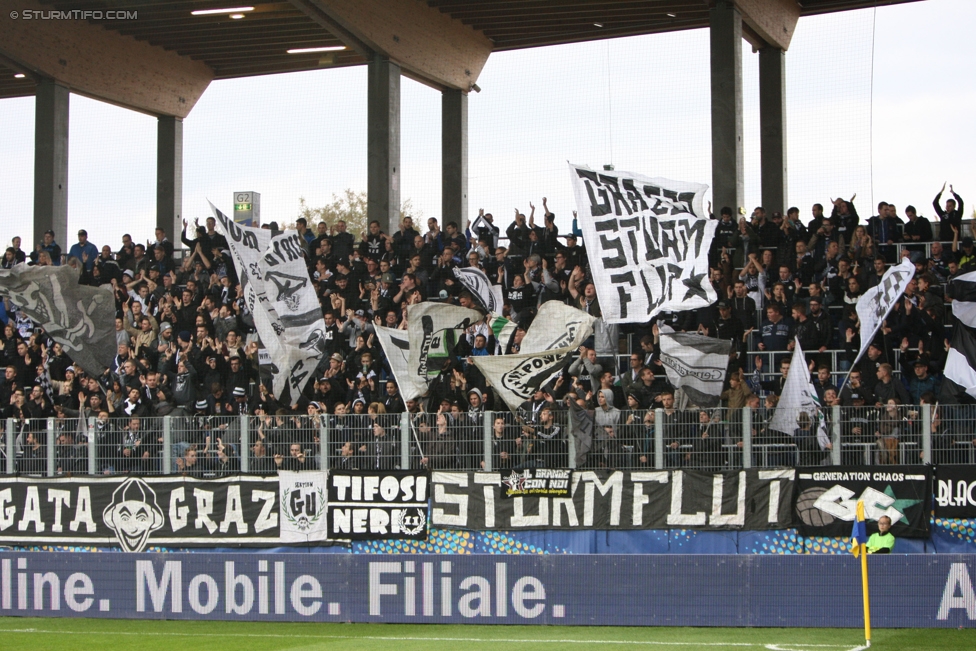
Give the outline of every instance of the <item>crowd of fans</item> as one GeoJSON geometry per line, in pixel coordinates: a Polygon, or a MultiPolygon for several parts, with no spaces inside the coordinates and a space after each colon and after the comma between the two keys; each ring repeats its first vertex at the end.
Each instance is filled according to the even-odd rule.
{"type": "MultiPolygon", "coordinates": [[[[17,472],[45,471],[47,418],[57,421],[57,472],[87,472],[89,439],[95,442],[98,473],[180,472],[201,477],[240,472],[241,414],[251,414],[249,472],[313,468],[324,462],[319,448],[322,420],[329,421],[328,464],[345,468],[390,468],[401,465],[399,414],[411,413],[410,464],[432,468],[478,468],[484,466],[483,413],[506,409],[471,360],[473,356],[515,353],[540,304],[560,300],[599,318],[601,309],[574,214],[572,230],[562,236],[544,197],[540,224],[533,204],[527,216],[517,210],[504,232],[484,210],[465,224],[427,219],[424,227],[405,216],[395,233],[385,233],[374,220],[358,238],[343,223],[295,224],[305,243],[309,275],[320,298],[326,327],[321,363],[302,394],[284,401],[275,396],[226,240],[209,217],[203,225],[184,224],[179,252],[162,228],[145,245],[125,235],[118,250],[90,243],[83,229],[65,253],[50,230],[29,254],[14,237],[1,266],[77,264],[82,284],[110,285],[115,295],[118,355],[101,376],[86,375],[37,325],[6,300],[0,349],[5,369],[0,385],[2,417],[15,420],[17,472]],[[485,322],[469,327],[431,387],[427,401],[403,401],[373,333],[374,324],[406,329],[406,306],[427,300],[479,307],[452,272],[458,266],[478,267],[503,290],[505,315],[518,324],[511,340],[499,341],[485,322]],[[171,467],[164,470],[160,416],[175,416],[171,467]]],[[[860,218],[852,198],[814,205],[808,225],[801,222],[797,207],[782,214],[757,207],[749,218],[722,207],[709,259],[712,283],[720,300],[704,310],[668,313],[617,332],[601,326],[564,373],[535,394],[514,414],[506,413],[491,423],[494,468],[564,467],[570,462],[566,422],[582,413],[591,415],[594,442],[586,463],[593,467],[653,466],[654,409],[664,409],[667,465],[723,466],[733,462],[723,449],[741,447],[742,407],[753,407],[753,440],[768,445],[766,463],[819,463],[827,456],[811,422],[800,421],[792,437],[765,428],[788,374],[794,339],[799,339],[823,404],[857,408],[844,422],[843,441],[871,446],[877,463],[899,462],[898,443],[919,434],[918,404],[936,402],[948,345],[945,282],[976,263],[973,239],[963,235],[963,200],[949,187],[952,199],[935,198],[932,223],[908,205],[901,219],[895,206],[882,202],[871,219],[860,218]],[[666,329],[694,332],[733,341],[722,408],[702,410],[669,384],[659,359],[659,334],[666,329]],[[862,360],[849,368],[861,345],[855,303],[900,257],[909,257],[918,271],[862,360]]],[[[949,438],[960,434],[935,417],[932,434],[949,438]]],[[[845,461],[857,462],[860,447],[845,452],[845,461]]]]}

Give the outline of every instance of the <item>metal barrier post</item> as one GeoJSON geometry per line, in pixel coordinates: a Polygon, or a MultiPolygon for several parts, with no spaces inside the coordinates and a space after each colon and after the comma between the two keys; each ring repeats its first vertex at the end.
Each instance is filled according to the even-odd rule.
{"type": "Polygon", "coordinates": [[[241,472],[245,474],[249,472],[249,450],[250,446],[249,435],[249,416],[246,414],[240,414],[240,447],[239,451],[241,472]]]}
{"type": "Polygon", "coordinates": [[[832,421],[832,429],[831,436],[832,440],[831,459],[831,464],[837,466],[842,465],[842,458],[841,421],[841,410],[840,406],[834,405],[832,409],[831,417],[832,421]]]}
{"type": "Polygon", "coordinates": [[[47,448],[46,452],[47,462],[47,468],[46,477],[54,477],[56,468],[55,427],[53,418],[47,418],[46,434],[47,448]]]}
{"type": "Polygon", "coordinates": [[[922,416],[922,459],[924,464],[932,464],[932,412],[930,404],[921,404],[922,416]]]}
{"type": "Polygon", "coordinates": [[[14,431],[14,421],[11,417],[6,420],[6,474],[10,475],[14,475],[16,470],[15,463],[15,455],[16,451],[14,431]]]}
{"type": "Polygon", "coordinates": [[[168,415],[163,417],[163,435],[162,474],[167,475],[172,474],[173,469],[172,450],[172,416],[168,415]]]}
{"type": "Polygon", "coordinates": [[[321,465],[321,469],[325,470],[330,468],[330,440],[329,421],[327,415],[323,415],[320,419],[320,425],[319,438],[321,465]]]}
{"type": "Polygon", "coordinates": [[[410,439],[410,413],[405,411],[401,413],[400,429],[401,437],[401,449],[400,470],[408,470],[410,466],[410,455],[409,451],[410,439]]]}
{"type": "Polygon", "coordinates": [[[571,470],[576,468],[576,438],[574,434],[574,420],[571,413],[567,411],[567,426],[568,448],[568,466],[571,470]]]}
{"type": "Polygon", "coordinates": [[[662,408],[656,408],[655,413],[654,446],[655,469],[664,469],[664,426],[663,428],[664,412],[662,408]]]}
{"type": "Polygon", "coordinates": [[[742,440],[743,444],[742,451],[742,468],[747,469],[752,468],[752,410],[749,406],[742,407],[742,440]]]}
{"type": "Polygon", "coordinates": [[[484,412],[483,429],[483,470],[488,472],[492,471],[492,441],[494,417],[493,412],[488,411],[484,412]]]}
{"type": "Polygon", "coordinates": [[[87,432],[88,433],[87,440],[88,470],[88,475],[97,475],[96,439],[95,434],[95,418],[89,416],[87,432]]]}

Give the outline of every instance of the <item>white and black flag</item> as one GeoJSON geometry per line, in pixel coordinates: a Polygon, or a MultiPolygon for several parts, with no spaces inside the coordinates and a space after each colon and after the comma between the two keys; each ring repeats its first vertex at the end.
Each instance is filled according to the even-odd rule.
{"type": "Polygon", "coordinates": [[[952,301],[951,305],[953,316],[961,323],[972,328],[976,328],[976,270],[959,276],[949,281],[948,294],[952,301]]]}
{"type": "Polygon", "coordinates": [[[876,334],[896,303],[901,297],[915,273],[915,265],[906,257],[899,265],[890,267],[883,275],[878,285],[866,291],[858,300],[856,308],[860,324],[860,339],[861,345],[857,356],[851,366],[854,367],[872,342],[876,334]]]}
{"type": "Polygon", "coordinates": [[[609,323],[645,322],[662,311],[682,311],[703,308],[715,302],[718,298],[710,282],[707,256],[718,222],[707,218],[702,209],[702,200],[708,185],[641,176],[627,172],[596,171],[570,163],[571,181],[574,189],[581,227],[604,319],[609,323]]]}
{"type": "Polygon", "coordinates": [[[578,309],[567,306],[557,301],[548,301],[540,307],[537,315],[522,341],[520,354],[473,357],[472,361],[490,383],[497,395],[514,411],[538,389],[570,364],[579,347],[593,332],[595,318],[578,309]]]}
{"type": "Polygon", "coordinates": [[[374,331],[379,342],[404,400],[417,399],[426,395],[428,388],[426,382],[421,381],[419,376],[410,372],[409,359],[409,336],[407,331],[374,325],[374,331]]]}
{"type": "Polygon", "coordinates": [[[456,267],[452,270],[456,278],[473,296],[484,309],[490,313],[501,314],[504,303],[500,286],[492,284],[485,273],[480,269],[472,267],[456,267]]]}
{"type": "Polygon", "coordinates": [[[0,270],[0,292],[19,310],[44,329],[49,336],[61,345],[72,360],[90,374],[98,376],[111,365],[117,353],[115,326],[115,300],[109,285],[97,287],[79,285],[79,270],[69,265],[55,266],[30,266],[19,264],[8,270],[0,270]]]}
{"type": "Polygon", "coordinates": [[[304,246],[297,232],[291,231],[272,237],[271,231],[238,224],[210,204],[213,213],[227,239],[237,267],[246,303],[254,319],[255,327],[272,360],[273,391],[276,397],[298,396],[311,378],[323,352],[325,326],[319,301],[309,276],[303,252],[304,246]]]}
{"type": "Polygon", "coordinates": [[[940,402],[951,404],[970,404],[976,401],[976,272],[969,272],[950,281],[947,293],[952,300],[952,312],[956,320],[953,331],[950,348],[947,355],[940,397],[940,402]]]}
{"type": "Polygon", "coordinates": [[[693,403],[700,407],[715,407],[719,405],[732,346],[731,341],[718,339],[697,334],[680,332],[678,333],[662,333],[660,342],[661,350],[660,360],[665,367],[668,380],[674,387],[681,388],[693,403]]]}

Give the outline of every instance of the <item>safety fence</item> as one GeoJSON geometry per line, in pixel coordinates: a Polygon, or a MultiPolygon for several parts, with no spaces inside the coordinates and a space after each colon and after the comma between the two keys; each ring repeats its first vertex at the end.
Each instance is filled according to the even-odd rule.
{"type": "Polygon", "coordinates": [[[819,421],[801,421],[792,432],[776,432],[769,427],[774,410],[762,408],[691,410],[603,410],[575,416],[555,406],[517,413],[484,411],[429,413],[201,417],[177,416],[107,419],[8,419],[0,434],[0,473],[54,477],[77,475],[184,475],[199,478],[318,469],[375,470],[410,469],[490,471],[531,468],[601,468],[627,470],[677,468],[711,470],[808,465],[976,464],[976,405],[914,406],[829,407],[824,410],[821,429],[819,421]]]}

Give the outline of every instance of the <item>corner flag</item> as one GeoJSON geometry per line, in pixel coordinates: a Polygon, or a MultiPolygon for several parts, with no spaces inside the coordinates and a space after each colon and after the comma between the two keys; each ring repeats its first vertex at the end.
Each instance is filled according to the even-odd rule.
{"type": "Polygon", "coordinates": [[[864,502],[859,500],[856,507],[856,516],[852,531],[852,553],[861,560],[862,585],[864,616],[864,623],[866,646],[870,648],[870,610],[868,576],[866,543],[868,539],[866,531],[864,502]]]}
{"type": "Polygon", "coordinates": [[[857,505],[856,516],[854,522],[851,536],[852,540],[852,544],[851,551],[855,557],[859,557],[863,545],[867,543],[868,537],[866,531],[865,515],[863,502],[859,501],[857,505]]]}

